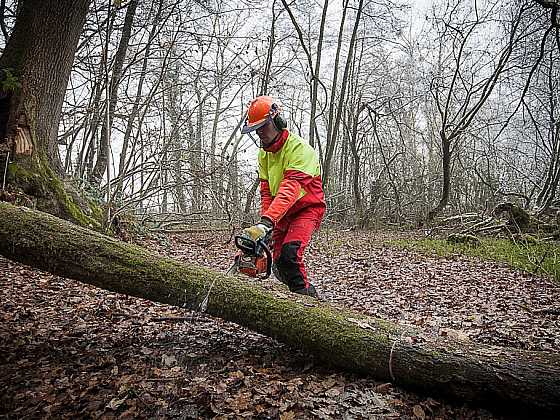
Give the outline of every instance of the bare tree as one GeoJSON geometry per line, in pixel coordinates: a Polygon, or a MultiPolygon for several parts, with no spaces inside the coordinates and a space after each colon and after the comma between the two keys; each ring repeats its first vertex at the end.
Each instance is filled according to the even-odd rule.
{"type": "Polygon", "coordinates": [[[451,171],[453,154],[457,143],[466,132],[492,93],[501,75],[505,70],[514,47],[523,35],[518,33],[521,18],[529,8],[526,4],[521,4],[516,10],[509,24],[507,41],[494,60],[492,56],[489,61],[485,60],[486,52],[478,58],[475,51],[470,49],[470,43],[476,40],[477,31],[490,21],[490,17],[498,3],[490,3],[486,10],[480,10],[476,0],[472,3],[472,9],[464,11],[461,3],[455,1],[446,3],[444,16],[436,19],[436,25],[440,28],[439,37],[441,41],[436,72],[433,77],[430,92],[434,99],[440,121],[439,135],[441,148],[442,178],[442,189],[439,203],[428,214],[428,220],[432,219],[448,205],[451,189],[451,171]],[[446,47],[451,47],[451,51],[447,51],[446,47]]]}
{"type": "MultiPolygon", "coordinates": [[[[138,4],[138,0],[131,0],[126,7],[126,13],[118,47],[114,59],[110,80],[107,80],[106,84],[108,91],[106,108],[107,106],[106,116],[103,120],[101,131],[99,151],[96,162],[91,175],[91,180],[99,185],[104,175],[107,170],[110,144],[110,135],[117,103],[119,87],[129,43],[130,41],[134,18],[138,4]]],[[[108,40],[111,33],[107,32],[106,35],[107,42],[105,48],[105,54],[108,54],[108,40]]],[[[106,74],[106,78],[109,79],[109,72],[107,67],[106,74]]],[[[109,13],[111,13],[111,7],[109,2],[109,13]]],[[[109,60],[105,60],[106,65],[109,60]]]]}

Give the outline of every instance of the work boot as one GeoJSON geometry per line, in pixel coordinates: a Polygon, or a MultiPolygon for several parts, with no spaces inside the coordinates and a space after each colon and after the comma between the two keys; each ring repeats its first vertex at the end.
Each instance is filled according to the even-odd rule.
{"type": "Polygon", "coordinates": [[[309,284],[307,288],[302,288],[294,290],[293,289],[293,293],[296,293],[309,296],[317,299],[321,299],[320,298],[315,288],[312,284],[309,284]]]}

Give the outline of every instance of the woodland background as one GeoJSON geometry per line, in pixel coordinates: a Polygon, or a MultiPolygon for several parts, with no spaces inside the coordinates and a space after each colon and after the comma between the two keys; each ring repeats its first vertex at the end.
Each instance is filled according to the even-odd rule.
{"type": "MultiPolygon", "coordinates": [[[[559,75],[560,39],[556,10],[546,1],[483,1],[449,0],[415,4],[390,0],[298,1],[255,1],[133,0],[125,2],[92,1],[78,46],[64,103],[58,138],[60,157],[57,168],[95,199],[111,203],[114,215],[132,212],[167,229],[179,221],[208,225],[212,221],[236,220],[257,209],[255,158],[257,149],[249,137],[239,134],[248,101],[257,94],[270,94],[280,99],[291,129],[310,141],[320,155],[331,220],[366,226],[381,224],[413,225],[442,213],[457,214],[488,211],[501,201],[510,201],[541,213],[559,205],[556,195],[560,174],[559,75]]],[[[18,2],[2,1],[0,23],[5,39],[9,37],[18,2]]]]}

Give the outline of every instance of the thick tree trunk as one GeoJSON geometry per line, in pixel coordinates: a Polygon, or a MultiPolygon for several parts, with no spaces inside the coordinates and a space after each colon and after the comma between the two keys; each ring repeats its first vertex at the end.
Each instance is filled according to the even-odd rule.
{"type": "Polygon", "coordinates": [[[239,324],[315,355],[318,359],[341,368],[374,376],[409,388],[447,397],[515,410],[526,410],[534,416],[560,410],[560,355],[517,350],[450,340],[446,338],[429,336],[377,319],[337,308],[303,297],[286,294],[278,290],[268,291],[253,282],[244,281],[209,270],[155,255],[142,248],[124,243],[37,211],[0,202],[0,253],[10,259],[109,290],[195,310],[205,309],[208,314],[239,324]]]}
{"type": "Polygon", "coordinates": [[[45,152],[54,168],[60,172],[62,167],[58,153],[57,133],[64,96],[81,30],[85,21],[89,0],[23,0],[21,4],[13,32],[0,59],[0,69],[11,69],[22,86],[12,95],[7,131],[8,139],[14,141],[18,129],[34,130],[33,136],[37,136],[40,144],[34,145],[45,152]]]}
{"type": "Polygon", "coordinates": [[[30,200],[38,208],[85,225],[98,226],[92,215],[83,212],[78,195],[71,193],[70,185],[65,185],[60,177],[63,171],[58,151],[57,135],[63,101],[78,41],[88,10],[89,0],[22,0],[13,32],[0,59],[0,69],[7,70],[16,78],[18,84],[9,92],[0,92],[1,109],[7,114],[2,118],[0,152],[9,153],[11,163],[7,172],[8,199],[25,201],[30,200]]]}

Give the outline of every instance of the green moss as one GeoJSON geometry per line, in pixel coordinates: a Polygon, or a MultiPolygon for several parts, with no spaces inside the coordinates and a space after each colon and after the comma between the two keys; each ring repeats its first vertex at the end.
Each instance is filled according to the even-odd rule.
{"type": "Polygon", "coordinates": [[[77,221],[81,225],[90,227],[97,230],[101,227],[101,224],[96,220],[86,215],[80,207],[74,203],[71,197],[63,193],[62,199],[65,200],[65,207],[68,212],[73,219],[77,221]]]}
{"type": "Polygon", "coordinates": [[[4,71],[4,78],[0,82],[0,90],[6,92],[15,92],[21,88],[21,83],[18,78],[14,74],[14,69],[10,68],[4,68],[0,70],[4,71]]]}
{"type": "Polygon", "coordinates": [[[25,183],[33,183],[40,179],[40,175],[36,173],[33,173],[26,169],[23,165],[19,165],[14,162],[10,162],[8,166],[8,171],[7,175],[9,180],[13,181],[17,180],[20,184],[21,182],[25,183]]]}
{"type": "Polygon", "coordinates": [[[99,205],[88,199],[88,202],[90,206],[92,213],[93,218],[98,221],[101,221],[103,218],[103,210],[99,205]]]}
{"type": "Polygon", "coordinates": [[[494,261],[505,262],[514,268],[533,273],[549,275],[560,282],[560,244],[535,240],[523,241],[495,238],[483,238],[479,247],[473,247],[468,244],[453,244],[441,239],[403,240],[390,241],[390,244],[403,248],[415,250],[444,257],[449,257],[455,254],[466,255],[494,261]]]}
{"type": "Polygon", "coordinates": [[[8,180],[10,184],[23,192],[31,198],[36,208],[63,217],[68,218],[80,225],[98,230],[100,229],[102,217],[98,217],[103,212],[98,206],[88,202],[92,212],[92,216],[88,216],[80,206],[76,204],[71,196],[66,190],[62,182],[59,178],[46,163],[46,158],[29,157],[9,164],[8,171],[8,180]],[[59,211],[55,211],[58,207],[59,211]]]}

